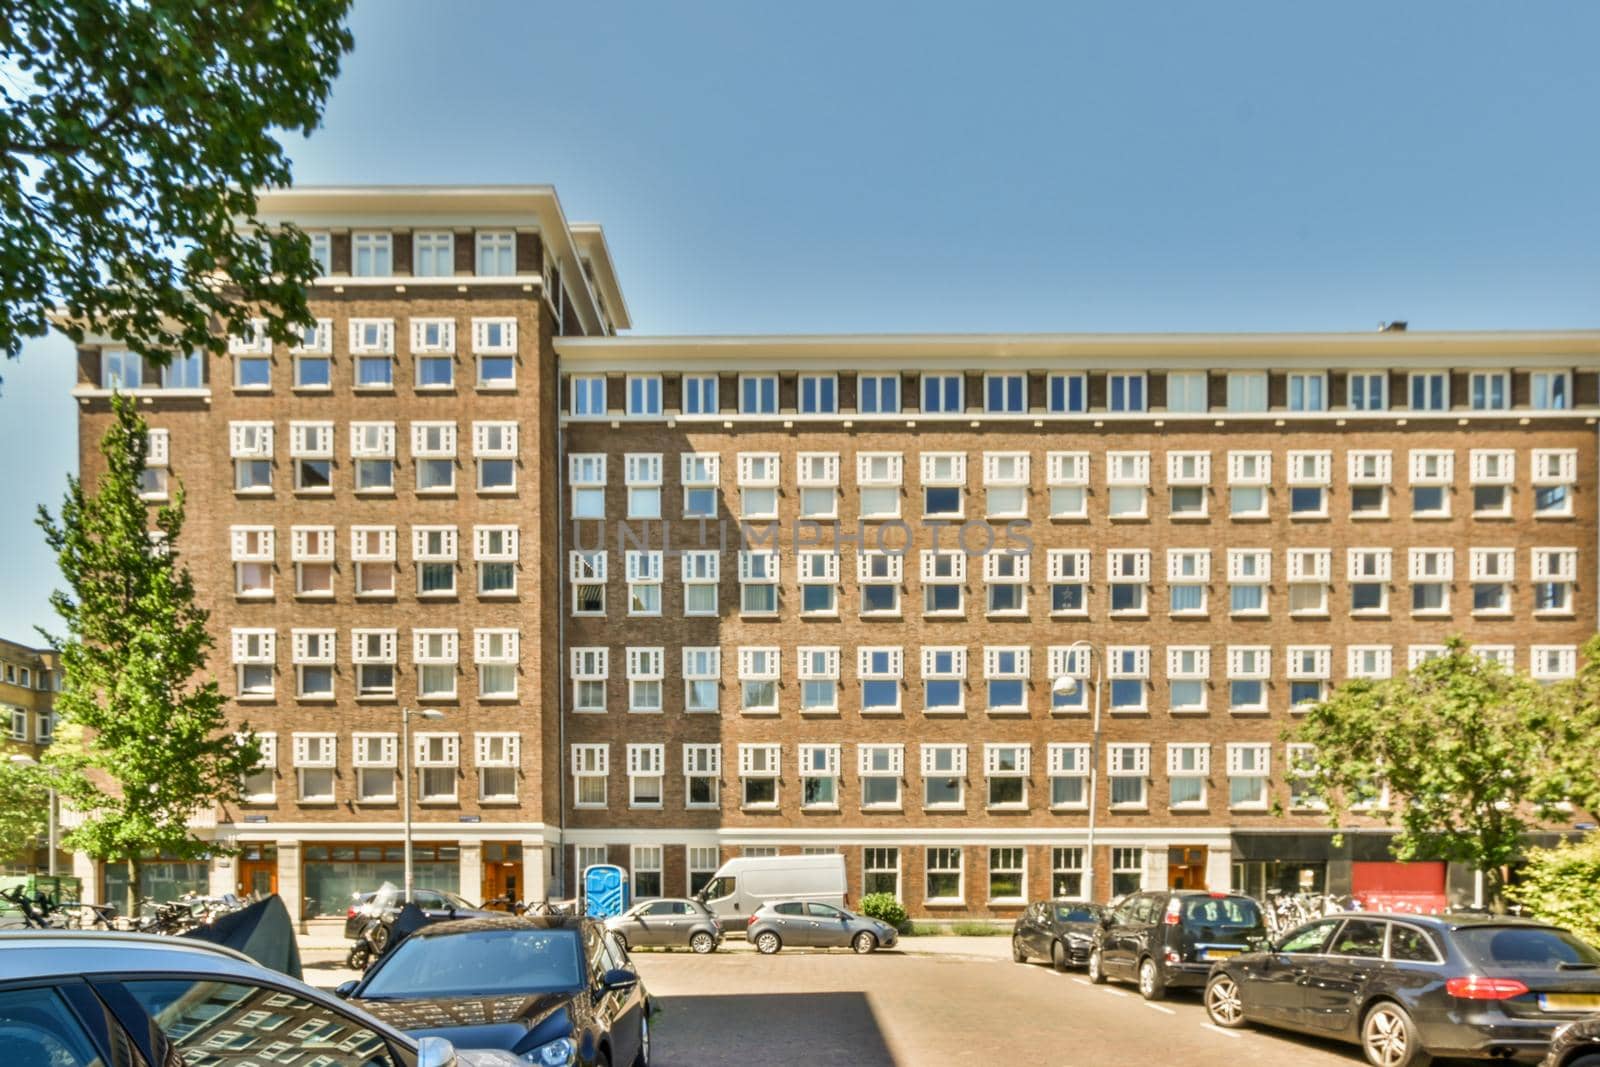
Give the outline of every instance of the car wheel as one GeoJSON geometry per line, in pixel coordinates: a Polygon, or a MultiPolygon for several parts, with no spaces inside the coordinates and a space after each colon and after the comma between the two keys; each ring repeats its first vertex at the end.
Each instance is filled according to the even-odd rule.
{"type": "Polygon", "coordinates": [[[1204,1001],[1207,1013],[1213,1024],[1224,1029],[1238,1029],[1245,1025],[1241,994],[1236,981],[1226,974],[1218,974],[1210,980],[1205,990],[1204,1001]]]}
{"type": "Polygon", "coordinates": [[[855,936],[852,941],[852,948],[858,954],[871,954],[877,947],[877,938],[871,932],[863,931],[855,936]]]}
{"type": "Polygon", "coordinates": [[[1166,982],[1157,963],[1153,958],[1147,957],[1140,964],[1138,975],[1138,985],[1140,993],[1146,1000],[1153,1001],[1164,999],[1166,993],[1166,982]]]}
{"type": "Polygon", "coordinates": [[[650,1035],[648,1017],[648,1012],[641,1013],[640,1026],[640,1044],[639,1051],[634,1061],[633,1067],[649,1067],[650,1059],[650,1035]]]}
{"type": "Polygon", "coordinates": [[[716,945],[715,939],[711,934],[701,931],[691,936],[689,943],[691,950],[697,954],[707,954],[715,951],[716,945]]]}
{"type": "Polygon", "coordinates": [[[389,941],[391,932],[389,927],[379,922],[373,928],[370,935],[370,939],[375,953],[382,954],[389,941]]]}
{"type": "Polygon", "coordinates": [[[756,949],[763,954],[775,954],[780,951],[782,945],[781,940],[775,932],[765,931],[758,935],[756,939],[756,949]]]}
{"type": "Polygon", "coordinates": [[[1028,958],[1027,954],[1019,937],[1013,936],[1012,943],[1012,948],[1013,960],[1017,963],[1026,963],[1028,958]]]}
{"type": "Polygon", "coordinates": [[[1069,958],[1065,946],[1059,940],[1052,942],[1051,955],[1051,961],[1053,969],[1058,972],[1065,972],[1069,965],[1069,958]]]}
{"type": "Polygon", "coordinates": [[[1106,982],[1107,978],[1103,968],[1103,960],[1100,947],[1096,946],[1091,951],[1087,963],[1087,976],[1090,982],[1097,984],[1102,984],[1106,982]]]}
{"type": "Polygon", "coordinates": [[[1425,1067],[1432,1062],[1432,1057],[1423,1050],[1415,1025],[1403,1008],[1393,1002],[1385,1001],[1375,1005],[1364,1018],[1361,1030],[1361,1043],[1368,1062],[1376,1067],[1425,1067]]]}

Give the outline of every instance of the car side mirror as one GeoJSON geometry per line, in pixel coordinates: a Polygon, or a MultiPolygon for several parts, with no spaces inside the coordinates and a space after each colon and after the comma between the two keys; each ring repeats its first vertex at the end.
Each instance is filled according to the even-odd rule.
{"type": "Polygon", "coordinates": [[[334,991],[335,995],[341,999],[347,999],[355,990],[359,986],[359,981],[355,980],[348,980],[338,985],[334,991]]]}
{"type": "Polygon", "coordinates": [[[456,1050],[450,1041],[440,1037],[431,1036],[420,1038],[418,1042],[417,1067],[456,1067],[457,1061],[456,1050]]]}
{"type": "Polygon", "coordinates": [[[608,992],[625,992],[634,988],[638,983],[638,976],[633,972],[624,968],[613,968],[605,973],[601,981],[601,989],[608,992]]]}

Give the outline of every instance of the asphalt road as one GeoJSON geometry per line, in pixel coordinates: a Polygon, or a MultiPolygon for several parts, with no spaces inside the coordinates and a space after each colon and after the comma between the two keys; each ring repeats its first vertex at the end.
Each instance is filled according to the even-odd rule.
{"type": "Polygon", "coordinates": [[[1092,986],[1078,973],[1057,974],[1044,964],[1020,965],[992,956],[818,953],[784,952],[772,958],[739,951],[700,956],[683,953],[638,952],[633,956],[648,988],[663,1006],[653,1025],[655,1067],[695,1067],[848,1064],[857,1067],[951,1063],[1189,1067],[1355,1067],[1365,1062],[1353,1046],[1263,1031],[1227,1032],[1210,1027],[1197,995],[1178,992],[1158,1004],[1145,1003],[1130,986],[1092,986]]]}

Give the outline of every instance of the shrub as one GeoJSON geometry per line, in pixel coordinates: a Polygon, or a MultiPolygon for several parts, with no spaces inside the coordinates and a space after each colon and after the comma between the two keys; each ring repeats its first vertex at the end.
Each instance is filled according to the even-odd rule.
{"type": "Polygon", "coordinates": [[[1528,852],[1519,883],[1507,887],[1506,894],[1513,902],[1522,905],[1528,915],[1569,929],[1591,944],[1600,945],[1600,833],[1592,833],[1579,843],[1563,842],[1555,849],[1535,849],[1528,852]]]}
{"type": "Polygon", "coordinates": [[[866,895],[861,899],[860,910],[863,915],[885,922],[898,929],[907,922],[908,916],[905,908],[893,894],[880,892],[866,895]]]}

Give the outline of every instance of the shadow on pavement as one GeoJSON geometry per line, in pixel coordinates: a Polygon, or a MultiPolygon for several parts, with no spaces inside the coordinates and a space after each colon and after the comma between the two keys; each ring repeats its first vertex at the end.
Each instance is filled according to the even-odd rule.
{"type": "Polygon", "coordinates": [[[859,992],[827,992],[712,996],[673,996],[657,998],[662,1010],[652,1021],[652,1063],[659,1067],[729,1067],[837,1064],[855,1067],[896,1067],[866,995],[859,992]]]}

